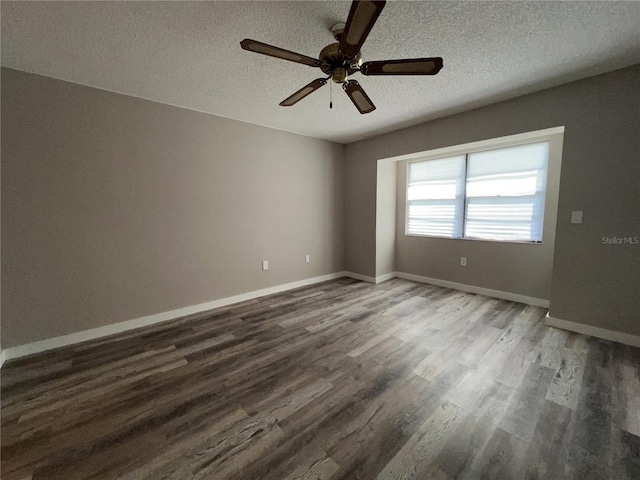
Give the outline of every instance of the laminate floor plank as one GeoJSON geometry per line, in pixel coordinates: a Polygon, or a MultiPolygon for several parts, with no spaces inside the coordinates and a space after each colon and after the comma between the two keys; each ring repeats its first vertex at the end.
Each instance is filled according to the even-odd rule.
{"type": "Polygon", "coordinates": [[[458,358],[459,362],[469,367],[477,365],[478,362],[503,333],[502,330],[493,327],[481,325],[479,330],[476,326],[475,332],[466,333],[472,340],[468,346],[461,352],[458,358]]]}
{"type": "Polygon", "coordinates": [[[512,396],[501,420],[498,425],[503,430],[513,436],[528,443],[532,440],[538,421],[544,407],[545,401],[545,395],[552,377],[553,373],[550,369],[535,364],[531,364],[516,392],[512,396]]]}
{"type": "MultiPolygon", "coordinates": [[[[577,407],[580,390],[585,363],[585,356],[565,348],[562,353],[560,364],[557,369],[546,395],[547,399],[556,403],[567,407],[573,410],[577,407]]],[[[638,404],[636,409],[640,410],[640,404],[638,404]]],[[[635,410],[632,405],[631,411],[635,410]]]]}
{"type": "Polygon", "coordinates": [[[620,422],[622,428],[633,435],[640,436],[640,366],[635,366],[624,364],[619,365],[620,374],[618,388],[621,394],[619,400],[625,404],[623,419],[620,422]]]}
{"type": "Polygon", "coordinates": [[[437,456],[454,434],[457,428],[465,419],[468,414],[463,410],[449,402],[443,402],[408,441],[398,453],[383,469],[376,478],[380,480],[401,480],[419,478],[431,468],[433,460],[437,456]]]}
{"type": "Polygon", "coordinates": [[[570,427],[573,419],[573,410],[550,401],[545,401],[543,408],[538,420],[525,458],[524,467],[525,478],[529,480],[560,479],[564,476],[567,459],[568,443],[567,431],[570,427]]]}
{"type": "Polygon", "coordinates": [[[3,480],[159,479],[328,480],[420,479],[425,480],[570,480],[575,479],[628,480],[640,478],[640,350],[545,326],[544,309],[396,278],[376,285],[343,278],[280,293],[7,362],[1,372],[1,462],[3,480]]]}
{"type": "Polygon", "coordinates": [[[496,428],[488,441],[482,449],[472,460],[470,466],[463,471],[458,477],[459,480],[485,480],[508,479],[519,479],[523,476],[525,455],[527,450],[528,444],[504,431],[500,428],[496,428]]]}
{"type": "Polygon", "coordinates": [[[618,480],[632,480],[640,478],[640,437],[631,433],[624,431],[619,431],[620,437],[619,449],[615,450],[615,455],[613,459],[614,470],[612,476],[618,480]]]}
{"type": "Polygon", "coordinates": [[[496,430],[495,424],[487,417],[477,417],[470,415],[467,420],[459,425],[451,438],[436,456],[431,464],[430,468],[422,477],[429,479],[441,479],[451,480],[460,478],[471,473],[473,461],[486,446],[496,430]]]}
{"type": "Polygon", "coordinates": [[[389,385],[381,395],[372,399],[365,410],[361,412],[344,428],[340,431],[340,435],[327,440],[327,452],[335,462],[343,468],[333,479],[373,478],[396,454],[427,417],[431,409],[430,405],[425,399],[429,389],[428,383],[416,376],[405,377],[401,376],[398,381],[389,385]],[[358,451],[354,452],[350,446],[359,445],[358,451]],[[373,456],[368,452],[379,452],[373,456]]]}
{"type": "Polygon", "coordinates": [[[448,363],[457,358],[467,345],[471,343],[471,339],[467,337],[458,336],[451,339],[447,347],[432,353],[428,356],[414,368],[413,373],[422,377],[428,380],[433,380],[445,367],[448,363]]]}

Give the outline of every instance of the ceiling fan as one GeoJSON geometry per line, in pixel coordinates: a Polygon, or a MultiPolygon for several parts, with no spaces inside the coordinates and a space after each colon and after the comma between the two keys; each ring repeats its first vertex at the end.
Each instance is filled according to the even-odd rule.
{"type": "Polygon", "coordinates": [[[352,3],[346,24],[335,24],[331,30],[337,42],[329,45],[322,49],[317,59],[250,39],[244,39],[240,44],[242,49],[318,68],[328,76],[314,80],[281,102],[279,106],[292,106],[327,83],[328,79],[340,84],[361,114],[371,113],[376,107],[357,81],[348,77],[358,72],[366,76],[379,75],[435,75],[442,69],[443,61],[441,57],[421,58],[363,62],[360,50],[385,5],[385,1],[357,0],[352,3]]]}

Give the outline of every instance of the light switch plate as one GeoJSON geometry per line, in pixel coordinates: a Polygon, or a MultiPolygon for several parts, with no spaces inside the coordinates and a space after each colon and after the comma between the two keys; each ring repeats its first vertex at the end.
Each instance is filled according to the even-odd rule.
{"type": "Polygon", "coordinates": [[[572,211],[571,216],[571,223],[574,224],[582,224],[583,218],[583,211],[572,211]]]}
{"type": "Polygon", "coordinates": [[[262,269],[264,270],[268,270],[269,266],[268,260],[267,262],[266,260],[262,262],[262,269]]]}

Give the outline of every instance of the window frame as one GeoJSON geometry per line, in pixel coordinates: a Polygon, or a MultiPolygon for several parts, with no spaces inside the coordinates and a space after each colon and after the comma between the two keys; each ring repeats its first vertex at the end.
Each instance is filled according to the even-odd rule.
{"type": "Polygon", "coordinates": [[[523,244],[528,245],[543,245],[545,233],[544,225],[547,212],[547,205],[549,185],[549,172],[551,168],[550,164],[552,157],[551,151],[553,139],[557,134],[564,135],[564,127],[556,127],[548,129],[486,140],[414,154],[404,156],[403,160],[406,160],[404,210],[404,234],[408,237],[426,238],[483,242],[523,244]],[[468,172],[469,154],[544,142],[548,143],[548,153],[546,169],[546,183],[542,219],[542,240],[534,240],[494,239],[464,236],[467,207],[467,199],[466,188],[468,172]],[[410,164],[450,157],[464,154],[465,158],[464,197],[462,220],[462,236],[458,237],[437,235],[425,235],[408,232],[409,220],[409,201],[408,197],[410,164]]]}

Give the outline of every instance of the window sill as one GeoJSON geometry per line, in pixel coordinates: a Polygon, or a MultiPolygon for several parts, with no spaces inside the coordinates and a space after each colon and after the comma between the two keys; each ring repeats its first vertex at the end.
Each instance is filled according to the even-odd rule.
{"type": "Polygon", "coordinates": [[[432,239],[461,240],[463,241],[488,242],[502,244],[510,244],[533,245],[541,245],[544,243],[541,241],[511,240],[504,240],[486,239],[480,238],[458,237],[438,236],[413,234],[405,233],[406,238],[407,237],[425,238],[432,239]]]}

